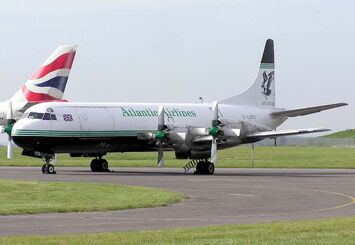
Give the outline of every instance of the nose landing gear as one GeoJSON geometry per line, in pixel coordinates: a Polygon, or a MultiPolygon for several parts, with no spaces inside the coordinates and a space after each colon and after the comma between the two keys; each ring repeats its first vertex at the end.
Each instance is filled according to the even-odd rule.
{"type": "Polygon", "coordinates": [[[56,160],[54,155],[52,156],[45,156],[41,159],[46,163],[42,166],[42,173],[45,174],[56,174],[55,167],[54,168],[55,163],[55,159],[56,160]]]}

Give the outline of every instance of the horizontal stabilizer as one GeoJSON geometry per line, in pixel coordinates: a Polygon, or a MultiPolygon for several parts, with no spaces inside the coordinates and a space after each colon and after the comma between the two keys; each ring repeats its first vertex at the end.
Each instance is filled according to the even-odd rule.
{"type": "Polygon", "coordinates": [[[320,112],[324,110],[327,110],[339,107],[349,105],[346,103],[337,103],[335,104],[331,104],[319,106],[303,108],[298,109],[288,110],[279,111],[271,113],[272,116],[276,116],[293,117],[302,116],[315,113],[320,112]]]}
{"type": "Polygon", "coordinates": [[[330,131],[330,129],[320,128],[310,128],[306,129],[302,129],[288,130],[272,131],[268,131],[258,132],[247,135],[247,138],[259,138],[257,139],[273,138],[283,136],[295,135],[311,133],[316,133],[330,131]]]}

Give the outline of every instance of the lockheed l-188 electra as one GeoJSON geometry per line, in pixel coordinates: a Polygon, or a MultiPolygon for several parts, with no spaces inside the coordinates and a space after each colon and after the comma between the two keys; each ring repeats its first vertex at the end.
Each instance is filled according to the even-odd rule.
{"type": "Polygon", "coordinates": [[[313,128],[289,130],[274,130],[290,117],[301,116],[346,105],[346,103],[340,103],[288,110],[275,108],[275,91],[274,50],[273,41],[269,39],[266,43],[256,80],[244,93],[217,102],[196,104],[144,103],[88,103],[56,102],[42,103],[29,108],[23,116],[14,126],[11,133],[15,143],[23,149],[23,155],[42,158],[45,162],[42,168],[43,173],[55,173],[53,162],[57,153],[68,153],[73,157],[93,157],[90,166],[92,171],[108,171],[108,163],[103,157],[110,152],[127,152],[158,151],[157,165],[162,167],[164,163],[163,150],[174,150],[176,158],[183,159],[190,159],[184,167],[185,171],[196,168],[195,174],[213,174],[217,160],[218,149],[223,149],[243,144],[256,142],[266,138],[274,138],[279,136],[294,135],[327,131],[325,128],[313,128]]]}

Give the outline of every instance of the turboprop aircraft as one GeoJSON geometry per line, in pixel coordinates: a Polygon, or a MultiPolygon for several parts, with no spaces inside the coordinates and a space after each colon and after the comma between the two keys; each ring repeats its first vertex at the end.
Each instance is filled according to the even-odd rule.
{"type": "Polygon", "coordinates": [[[76,45],[63,45],[58,47],[40,67],[22,86],[13,97],[8,100],[9,101],[0,102],[0,129],[3,134],[5,132],[9,134],[7,154],[7,158],[11,158],[13,154],[13,149],[12,138],[10,133],[14,124],[28,108],[36,104],[51,101],[66,101],[62,99],[71,68],[76,54],[76,45]]]}
{"type": "Polygon", "coordinates": [[[108,171],[108,162],[101,157],[111,152],[150,151],[158,151],[158,166],[162,167],[164,163],[163,156],[163,150],[174,150],[177,159],[191,159],[184,167],[185,171],[196,167],[195,174],[213,174],[215,165],[217,161],[217,149],[223,149],[274,137],[328,131],[323,128],[314,128],[290,130],[274,130],[290,117],[301,116],[346,105],[346,103],[341,103],[289,110],[275,108],[275,91],[274,50],[273,41],[269,39],[266,43],[257,77],[252,86],[242,94],[210,104],[128,103],[42,103],[29,108],[13,128],[11,134],[16,144],[23,148],[23,155],[41,158],[46,162],[41,169],[43,173],[55,173],[53,162],[57,153],[68,153],[73,157],[93,157],[90,167],[92,171],[108,171]]]}

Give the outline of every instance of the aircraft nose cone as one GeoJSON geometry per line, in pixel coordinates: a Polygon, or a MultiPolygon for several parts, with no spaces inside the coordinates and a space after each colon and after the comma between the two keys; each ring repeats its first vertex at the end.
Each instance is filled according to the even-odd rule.
{"type": "Polygon", "coordinates": [[[31,147],[31,145],[35,144],[35,135],[30,131],[31,127],[31,122],[27,120],[23,119],[20,119],[19,121],[15,123],[11,131],[11,135],[14,143],[24,149],[32,148],[31,147]]]}

